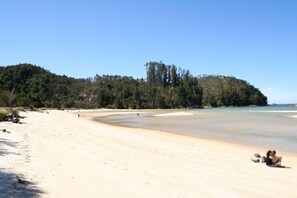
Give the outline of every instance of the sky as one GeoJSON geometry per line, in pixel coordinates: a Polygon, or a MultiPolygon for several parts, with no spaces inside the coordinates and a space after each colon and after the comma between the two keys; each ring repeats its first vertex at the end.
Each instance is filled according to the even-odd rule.
{"type": "Polygon", "coordinates": [[[131,76],[135,78],[146,78],[146,69],[144,65],[150,61],[161,61],[167,65],[174,65],[190,71],[193,76],[205,75],[219,75],[232,76],[246,81],[257,88],[268,97],[268,104],[297,103],[297,2],[292,0],[157,0],[42,0],[1,0],[0,5],[1,12],[0,23],[0,66],[15,65],[21,63],[30,63],[44,68],[59,75],[65,75],[77,78],[88,78],[97,75],[112,75],[131,76]]]}

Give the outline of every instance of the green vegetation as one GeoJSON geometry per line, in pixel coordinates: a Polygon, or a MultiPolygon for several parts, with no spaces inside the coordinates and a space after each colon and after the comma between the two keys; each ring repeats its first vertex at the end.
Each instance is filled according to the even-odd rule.
{"type": "Polygon", "coordinates": [[[188,70],[184,70],[173,65],[166,65],[161,62],[150,62],[146,64],[147,79],[135,79],[131,77],[123,76],[97,75],[94,77],[86,79],[77,79],[54,74],[40,67],[29,64],[21,64],[12,66],[0,67],[0,106],[5,106],[11,108],[17,106],[29,107],[66,108],[131,108],[135,109],[152,108],[193,108],[207,106],[238,106],[261,105],[267,105],[267,98],[257,89],[245,81],[237,79],[233,77],[219,76],[205,76],[193,77],[188,70]]]}
{"type": "Polygon", "coordinates": [[[1,108],[0,106],[0,121],[2,121],[6,120],[6,117],[9,112],[7,108],[2,108],[4,107],[1,108]]]}

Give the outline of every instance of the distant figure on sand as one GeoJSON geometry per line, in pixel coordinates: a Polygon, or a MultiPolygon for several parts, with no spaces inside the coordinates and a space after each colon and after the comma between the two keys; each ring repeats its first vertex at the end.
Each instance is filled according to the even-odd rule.
{"type": "Polygon", "coordinates": [[[276,152],[274,149],[273,151],[269,150],[268,152],[267,150],[266,157],[266,164],[267,166],[276,167],[285,167],[281,165],[281,163],[282,157],[276,156],[276,152]]]}
{"type": "Polygon", "coordinates": [[[271,153],[272,164],[273,163],[274,164],[278,163],[281,164],[282,157],[278,156],[276,156],[276,152],[274,149],[271,153]]]}

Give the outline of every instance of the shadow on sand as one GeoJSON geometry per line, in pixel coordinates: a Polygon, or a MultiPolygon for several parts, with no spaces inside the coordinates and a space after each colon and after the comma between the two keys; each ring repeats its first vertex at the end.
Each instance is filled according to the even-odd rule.
{"type": "Polygon", "coordinates": [[[21,175],[18,175],[14,173],[8,173],[2,170],[0,170],[0,197],[15,198],[26,198],[41,197],[41,195],[45,193],[44,192],[38,188],[34,182],[23,179],[21,175]]]}
{"type": "MultiPolygon", "coordinates": [[[[0,167],[0,198],[26,198],[41,197],[41,195],[45,193],[42,190],[38,189],[37,184],[32,181],[26,180],[26,179],[22,174],[18,174],[11,172],[8,170],[0,167]]],[[[15,147],[17,146],[17,142],[13,142],[9,140],[2,138],[0,138],[0,163],[2,158],[7,155],[19,155],[19,153],[17,153],[9,151],[9,149],[5,149],[5,147],[15,147]]]]}
{"type": "Polygon", "coordinates": [[[10,147],[15,147],[17,146],[17,142],[13,142],[9,140],[2,138],[0,138],[0,156],[4,156],[9,154],[13,154],[18,155],[18,154],[13,152],[9,152],[7,149],[3,148],[3,146],[10,147]]]}

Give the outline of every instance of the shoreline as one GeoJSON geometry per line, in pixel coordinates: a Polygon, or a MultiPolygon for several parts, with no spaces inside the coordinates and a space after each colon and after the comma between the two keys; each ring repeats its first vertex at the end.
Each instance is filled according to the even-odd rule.
{"type": "Polygon", "coordinates": [[[25,180],[35,183],[41,193],[40,197],[79,197],[83,196],[94,197],[195,197],[199,196],[206,197],[236,197],[267,196],[267,192],[271,192],[271,197],[294,197],[297,193],[297,174],[294,170],[297,166],[297,157],[281,152],[278,153],[283,156],[283,164],[292,167],[283,169],[270,168],[261,163],[253,163],[250,159],[255,152],[262,154],[266,151],[253,147],[238,146],[233,144],[184,136],[151,130],[120,127],[100,123],[90,120],[91,116],[77,116],[74,111],[69,112],[50,109],[49,113],[28,112],[24,113],[26,117],[21,124],[0,123],[0,128],[6,127],[11,133],[0,133],[1,142],[0,151],[5,151],[6,155],[1,155],[0,192],[11,192],[11,186],[7,180],[2,179],[3,172],[19,174],[23,175],[25,180]],[[16,142],[13,147],[3,143],[16,142]]]}
{"type": "MultiPolygon", "coordinates": [[[[259,150],[264,150],[265,152],[270,149],[274,149],[272,148],[268,148],[263,146],[259,146],[251,143],[244,143],[238,142],[235,140],[224,140],[219,138],[205,137],[201,137],[187,134],[183,134],[175,132],[167,131],[163,130],[153,129],[138,127],[128,126],[124,124],[117,124],[105,122],[99,121],[101,120],[96,120],[96,118],[105,117],[116,115],[132,114],[140,112],[142,113],[146,113],[152,111],[157,111],[155,112],[161,111],[163,110],[143,110],[144,112],[137,110],[102,110],[86,110],[82,111],[83,118],[85,118],[96,123],[103,124],[114,127],[125,128],[128,130],[130,129],[141,130],[146,130],[150,132],[166,133],[170,135],[175,135],[185,137],[201,139],[201,140],[208,141],[208,140],[220,143],[224,143],[229,144],[236,146],[240,146],[248,148],[255,148],[259,150]]],[[[153,116],[159,117],[182,116],[194,115],[193,114],[185,111],[175,110],[171,110],[174,112],[166,113],[167,112],[160,113],[160,112],[153,116]]],[[[277,151],[285,154],[286,155],[297,157],[297,152],[289,151],[281,149],[277,149],[277,151]]],[[[202,115],[205,112],[200,112],[198,113],[202,115]]],[[[76,111],[72,113],[76,114],[76,111]]]]}

